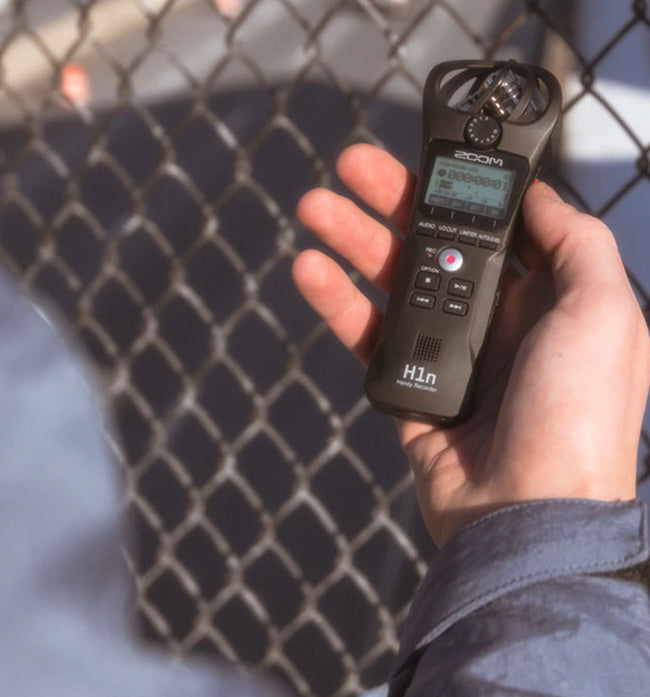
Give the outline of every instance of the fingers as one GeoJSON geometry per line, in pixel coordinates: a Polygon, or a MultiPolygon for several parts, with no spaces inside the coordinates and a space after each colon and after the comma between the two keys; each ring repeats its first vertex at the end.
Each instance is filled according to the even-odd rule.
{"type": "Polygon", "coordinates": [[[523,210],[527,233],[536,245],[551,268],[559,300],[568,294],[574,299],[592,304],[606,292],[615,296],[623,292],[628,296],[631,292],[623,264],[620,258],[614,237],[607,227],[600,221],[592,217],[578,212],[571,206],[563,202],[551,188],[542,183],[535,183],[529,189],[524,199],[523,210]]]}
{"type": "MultiPolygon", "coordinates": [[[[334,250],[350,261],[363,275],[386,291],[390,288],[393,273],[401,248],[401,241],[386,228],[347,199],[323,188],[306,193],[298,205],[298,216],[302,223],[334,250]]],[[[325,320],[336,336],[364,365],[368,363],[381,323],[381,314],[334,261],[314,250],[307,250],[296,257],[292,270],[295,283],[307,301],[325,320]]],[[[345,150],[338,161],[337,172],[344,183],[367,204],[398,227],[404,228],[408,221],[415,182],[414,178],[403,165],[386,153],[370,145],[356,145],[345,150]]]]}
{"type": "Polygon", "coordinates": [[[387,293],[392,285],[393,274],[402,246],[401,240],[384,226],[359,209],[353,202],[346,198],[326,189],[314,189],[306,194],[299,202],[297,211],[299,219],[304,226],[310,229],[326,244],[349,261],[368,279],[387,293]]]}
{"type": "Polygon", "coordinates": [[[368,363],[381,323],[381,313],[354,284],[340,266],[330,258],[315,250],[307,250],[297,255],[292,268],[292,274],[297,287],[309,304],[326,322],[332,331],[343,344],[364,366],[368,363]]]}
{"type": "Polygon", "coordinates": [[[408,222],[415,188],[415,177],[398,161],[383,150],[367,144],[359,144],[347,148],[340,156],[337,163],[337,174],[350,190],[382,216],[386,218],[398,228],[404,230],[408,222]]]}
{"type": "MultiPolygon", "coordinates": [[[[401,250],[401,240],[348,199],[325,189],[314,189],[306,194],[299,203],[297,211],[300,222],[310,229],[326,244],[349,261],[367,278],[386,293],[392,284],[394,270],[401,250]]],[[[408,221],[414,185],[414,178],[403,165],[385,152],[371,145],[355,145],[345,150],[340,157],[337,166],[338,173],[344,183],[367,204],[398,227],[404,228],[408,221]]]]}

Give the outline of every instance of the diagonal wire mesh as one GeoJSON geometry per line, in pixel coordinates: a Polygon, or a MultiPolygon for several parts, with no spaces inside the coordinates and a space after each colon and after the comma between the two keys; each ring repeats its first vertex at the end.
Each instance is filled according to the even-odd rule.
{"type": "MultiPolygon", "coordinates": [[[[220,656],[250,671],[277,674],[298,694],[344,697],[384,680],[397,649],[399,629],[416,586],[434,552],[418,516],[408,469],[392,432],[361,396],[361,372],[298,298],[290,282],[290,260],[310,242],[293,213],[300,194],[316,184],[341,188],[334,173],[335,158],[347,144],[365,140],[385,146],[414,168],[419,147],[419,100],[425,76],[434,63],[448,58],[513,56],[549,65],[565,82],[567,125],[589,104],[607,115],[607,132],[624,138],[632,155],[601,181],[569,158],[553,175],[580,206],[614,223],[632,217],[648,183],[648,135],[620,105],[610,82],[598,80],[614,54],[649,33],[645,2],[620,4],[617,23],[583,41],[586,11],[581,2],[430,0],[376,1],[228,0],[14,0],[0,5],[0,256],[24,286],[36,290],[60,307],[103,375],[122,445],[127,496],[139,543],[132,557],[139,613],[146,633],[180,654],[195,651],[220,656]]],[[[646,315],[650,319],[650,277],[637,264],[628,271],[646,315]]],[[[645,429],[640,457],[640,481],[650,473],[650,437],[645,429]]],[[[621,235],[622,249],[634,250],[641,238],[621,235]]]]}

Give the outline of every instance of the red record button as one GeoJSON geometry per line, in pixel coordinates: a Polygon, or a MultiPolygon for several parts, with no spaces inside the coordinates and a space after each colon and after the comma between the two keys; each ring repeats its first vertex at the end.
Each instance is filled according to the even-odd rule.
{"type": "Polygon", "coordinates": [[[447,248],[440,253],[438,260],[440,267],[446,271],[453,272],[461,268],[463,264],[463,257],[461,252],[454,248],[447,248]]]}

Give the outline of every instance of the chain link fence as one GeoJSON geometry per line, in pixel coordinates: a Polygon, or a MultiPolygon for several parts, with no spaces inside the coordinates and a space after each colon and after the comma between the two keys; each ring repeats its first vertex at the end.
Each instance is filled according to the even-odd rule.
{"type": "MultiPolygon", "coordinates": [[[[145,632],[178,653],[201,652],[226,659],[246,670],[279,676],[299,695],[345,697],[385,680],[397,648],[399,626],[434,550],[418,516],[407,465],[387,419],[372,412],[361,394],[362,373],[297,296],[290,279],[291,258],[312,242],[294,219],[297,198],[315,184],[341,188],[334,174],[335,159],[345,145],[362,140],[382,145],[415,168],[419,146],[421,88],[430,66],[443,59],[510,56],[547,65],[561,77],[566,92],[565,124],[575,147],[549,176],[583,208],[604,217],[616,230],[638,298],[650,319],[650,280],[641,211],[649,176],[648,135],[635,112],[646,75],[631,71],[633,98],[621,97],[616,71],[630,45],[649,44],[646,2],[616,3],[616,20],[595,22],[587,2],[431,0],[374,1],[240,0],[17,0],[0,4],[0,257],[21,283],[60,307],[103,377],[122,448],[128,504],[138,537],[132,557],[139,613],[145,632]],[[606,115],[606,130],[597,134],[604,162],[579,157],[584,108],[606,115]]],[[[645,429],[640,457],[641,484],[650,471],[649,432],[645,429]]]]}

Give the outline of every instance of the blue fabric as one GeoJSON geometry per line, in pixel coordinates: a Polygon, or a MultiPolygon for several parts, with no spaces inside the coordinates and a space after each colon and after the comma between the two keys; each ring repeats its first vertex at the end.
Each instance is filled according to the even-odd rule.
{"type": "MultiPolygon", "coordinates": [[[[128,617],[130,587],[120,553],[120,499],[116,468],[101,427],[104,419],[89,375],[75,353],[25,300],[0,278],[0,614],[0,697],[114,697],[121,694],[131,697],[250,697],[279,694],[274,685],[244,681],[224,668],[192,660],[180,665],[134,641],[128,617]]],[[[650,686],[650,609],[646,589],[634,583],[597,575],[633,566],[648,557],[645,506],[640,501],[617,504],[562,500],[512,506],[488,515],[459,533],[439,554],[415,597],[406,625],[396,671],[390,683],[373,691],[371,697],[405,697],[533,695],[608,697],[647,695],[650,686]]]]}
{"type": "Polygon", "coordinates": [[[80,363],[79,358],[38,313],[0,276],[0,626],[0,697],[254,697],[280,694],[272,685],[245,681],[225,667],[198,661],[171,662],[169,656],[146,648],[135,641],[129,614],[131,589],[120,551],[120,512],[122,507],[117,468],[100,425],[104,421],[89,372],[80,363]]]}
{"type": "Polygon", "coordinates": [[[441,550],[416,595],[406,622],[395,675],[391,681],[390,697],[522,695],[577,696],[601,697],[647,695],[650,688],[650,602],[645,588],[640,584],[598,575],[633,567],[648,559],[646,508],[642,501],[614,503],[567,499],[533,502],[499,509],[464,529],[441,550]]]}

